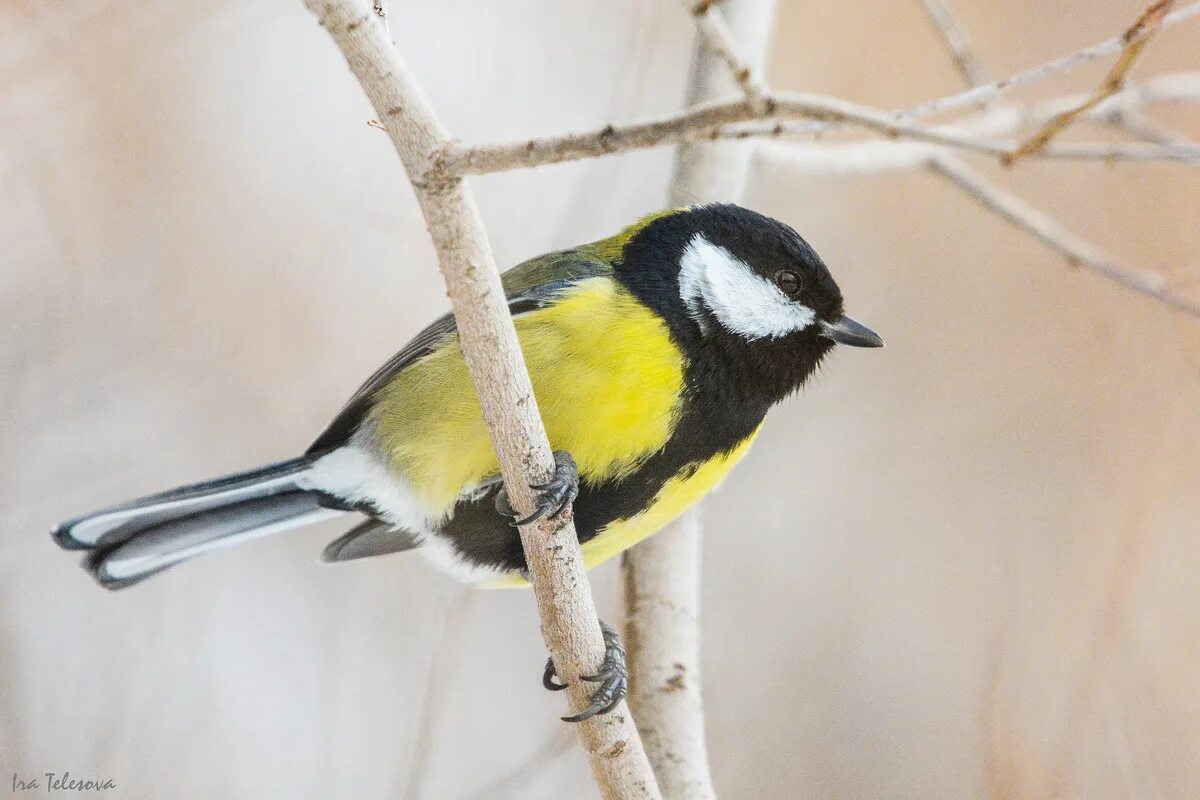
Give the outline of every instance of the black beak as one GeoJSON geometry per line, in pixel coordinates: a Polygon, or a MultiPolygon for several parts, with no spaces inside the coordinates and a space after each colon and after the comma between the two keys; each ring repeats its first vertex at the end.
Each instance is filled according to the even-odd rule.
{"type": "Polygon", "coordinates": [[[834,322],[820,321],[820,334],[837,343],[850,346],[870,348],[883,347],[885,343],[880,336],[864,325],[847,316],[844,315],[834,322]]]}

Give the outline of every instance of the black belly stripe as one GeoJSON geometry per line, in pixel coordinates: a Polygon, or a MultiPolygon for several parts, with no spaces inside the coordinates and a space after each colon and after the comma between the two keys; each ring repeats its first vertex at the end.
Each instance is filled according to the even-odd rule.
{"type": "MultiPolygon", "coordinates": [[[[684,408],[673,434],[664,448],[648,458],[631,474],[621,480],[596,483],[582,481],[574,509],[576,530],[581,544],[591,540],[614,521],[631,518],[647,508],[664,485],[673,478],[693,472],[702,464],[716,456],[733,450],[756,430],[765,416],[767,405],[729,397],[699,396],[692,394],[684,408]]],[[[450,519],[437,534],[447,538],[461,557],[470,564],[512,571],[525,570],[526,564],[518,532],[495,508],[496,487],[483,496],[457,504],[450,519]]]]}

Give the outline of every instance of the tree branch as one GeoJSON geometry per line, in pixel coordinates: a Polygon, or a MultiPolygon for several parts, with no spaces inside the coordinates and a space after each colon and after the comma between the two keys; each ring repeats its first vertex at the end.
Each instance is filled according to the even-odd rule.
{"type": "Polygon", "coordinates": [[[1043,150],[1051,140],[1064,131],[1075,121],[1121,89],[1130,70],[1151,38],[1160,28],[1164,17],[1173,7],[1177,0],[1159,0],[1143,13],[1121,38],[1126,44],[1096,93],[1077,106],[1059,114],[1050,120],[1035,134],[1020,145],[1015,152],[1005,158],[1005,164],[1010,165],[1019,159],[1043,150]]]}
{"type": "Polygon", "coordinates": [[[1048,247],[1064,256],[1071,263],[1102,275],[1133,290],[1153,298],[1167,305],[1200,317],[1200,302],[1178,293],[1177,288],[1167,277],[1122,264],[1092,244],[1066,229],[1059,223],[1019,197],[996,185],[962,163],[940,155],[929,162],[930,170],[949,181],[985,207],[1012,224],[1032,234],[1048,247]]]}
{"type": "Polygon", "coordinates": [[[965,33],[957,23],[943,0],[919,0],[927,16],[936,29],[959,71],[969,86],[977,86],[987,82],[987,74],[981,62],[975,54],[965,33]]]}
{"type": "MultiPolygon", "coordinates": [[[[694,16],[697,29],[704,41],[703,45],[710,55],[722,59],[736,83],[740,87],[752,109],[758,114],[764,114],[768,111],[767,86],[761,76],[759,66],[743,59],[733,33],[716,3],[704,1],[697,4],[690,0],[683,0],[685,6],[689,7],[694,16]]],[[[712,93],[704,99],[716,99],[720,94],[712,93]]]]}
{"type": "MultiPolygon", "coordinates": [[[[664,530],[629,550],[623,561],[626,614],[626,641],[631,678],[629,699],[661,787],[667,800],[711,800],[716,797],[708,762],[700,667],[700,577],[701,529],[698,511],[693,510],[664,530]]],[[[721,7],[728,24],[718,41],[711,34],[699,37],[694,48],[687,102],[693,104],[726,94],[737,84],[746,87],[744,75],[759,75],[773,21],[774,0],[725,0],[721,7]]],[[[680,147],[669,192],[669,205],[716,201],[738,201],[745,183],[752,153],[748,145],[735,142],[706,142],[680,147]]]]}
{"type": "MultiPolygon", "coordinates": [[[[458,326],[459,341],[477,391],[510,498],[518,512],[528,513],[536,503],[529,486],[544,481],[553,471],[553,460],[497,271],[472,195],[462,179],[424,182],[431,159],[450,142],[430,104],[370,6],[363,0],[304,0],[340,48],[398,152],[413,185],[434,244],[458,326]]],[[[579,678],[600,668],[604,647],[573,523],[560,526],[545,520],[522,528],[521,539],[547,645],[561,678],[570,685],[571,708],[579,711],[587,705],[590,687],[579,678]]],[[[594,776],[604,798],[656,798],[660,795],[628,710],[622,703],[612,712],[578,725],[594,776]]]]}
{"type": "MultiPolygon", "coordinates": [[[[973,106],[998,97],[1016,87],[1032,83],[1118,51],[1145,38],[1146,32],[1127,33],[1098,45],[997,81],[902,111],[887,112],[834,97],[800,93],[764,93],[759,100],[743,97],[712,100],[676,112],[629,123],[610,124],[591,130],[496,144],[448,146],[431,165],[427,179],[433,181],[469,174],[483,174],[577,160],[671,144],[683,144],[722,138],[772,138],[784,135],[811,135],[846,126],[859,127],[892,139],[923,141],[1004,160],[1018,150],[1018,141],[990,141],[943,126],[936,127],[914,124],[914,120],[941,112],[973,106]],[[809,120],[805,127],[788,127],[788,121],[809,120]]],[[[1143,105],[1161,101],[1154,92],[1179,93],[1179,87],[1147,81],[1141,88],[1123,91],[1097,106],[1107,109],[1116,97],[1125,97],[1128,105],[1143,105]],[[1131,95],[1130,90],[1146,96],[1131,95]]],[[[1161,30],[1200,14],[1200,0],[1163,17],[1154,30],[1161,30]]],[[[723,44],[726,63],[736,68],[744,62],[730,43],[726,33],[717,37],[723,44]]],[[[1190,100],[1195,98],[1195,75],[1166,76],[1175,82],[1190,81],[1190,100]]],[[[1161,151],[1167,160],[1189,160],[1169,151],[1161,151]]],[[[1120,158],[1118,153],[1095,157],[1120,158]]]]}
{"type": "MultiPolygon", "coordinates": [[[[902,120],[914,120],[940,113],[987,103],[1016,88],[1038,82],[1090,62],[1124,50],[1132,41],[1137,42],[1147,32],[1141,31],[1131,40],[1124,34],[1118,35],[1085,49],[1044,63],[990,83],[978,86],[960,93],[921,104],[895,113],[895,117],[902,120]]],[[[1200,14],[1200,0],[1163,17],[1156,30],[1164,30],[1200,14]]]]}
{"type": "Polygon", "coordinates": [[[931,142],[1000,158],[1010,151],[1006,147],[963,135],[949,128],[933,128],[899,121],[884,111],[838,98],[795,92],[766,95],[766,111],[761,113],[745,98],[704,103],[681,111],[637,122],[609,125],[588,131],[488,145],[450,147],[432,166],[428,179],[439,180],[465,174],[484,174],[632,151],[668,144],[687,143],[721,138],[727,126],[758,120],[789,120],[806,119],[861,127],[889,137],[931,142]]]}
{"type": "Polygon", "coordinates": [[[1117,108],[1105,115],[1105,121],[1114,128],[1136,139],[1150,143],[1187,146],[1193,144],[1188,138],[1156,120],[1144,112],[1134,109],[1124,110],[1117,108]]]}
{"type": "MultiPolygon", "coordinates": [[[[1200,103],[1200,72],[1182,72],[1160,75],[1126,87],[1085,113],[1086,119],[1112,125],[1114,115],[1130,113],[1157,105],[1200,103]]],[[[962,133],[980,138],[1016,135],[1027,126],[1043,124],[1052,118],[1086,101],[1088,94],[1076,93],[1026,104],[993,105],[985,111],[954,120],[954,128],[962,133]]],[[[814,136],[828,134],[833,127],[825,123],[801,122],[751,122],[724,128],[717,134],[717,138],[741,139],[746,138],[780,139],[796,137],[810,142],[814,136]]],[[[1013,142],[993,139],[992,144],[998,148],[1013,147],[1013,142]]],[[[1178,139],[1175,144],[1187,142],[1178,139]]]]}
{"type": "Polygon", "coordinates": [[[916,143],[865,142],[838,146],[808,147],[762,143],[757,146],[756,157],[775,168],[783,166],[813,174],[855,175],[926,168],[946,179],[1005,220],[1033,234],[1046,245],[1076,264],[1181,311],[1200,317],[1200,302],[1180,293],[1181,285],[1164,276],[1124,265],[1095,246],[1067,230],[1063,226],[1016,195],[992,183],[975,171],[937,147],[916,143]]]}
{"type": "MultiPolygon", "coordinates": [[[[789,163],[795,168],[807,171],[833,173],[865,173],[873,171],[883,172],[924,166],[929,156],[938,155],[954,158],[954,149],[914,142],[868,141],[864,142],[819,144],[807,143],[783,144],[764,142],[758,146],[769,157],[789,163]],[[829,163],[821,164],[823,158],[829,163]]],[[[1040,160],[1063,161],[1097,161],[1107,163],[1173,163],[1200,168],[1200,144],[1135,142],[1131,143],[1066,143],[1050,146],[1027,157],[1040,160]]]]}
{"type": "Polygon", "coordinates": [[[701,693],[699,600],[701,529],[698,510],[690,510],[671,525],[627,551],[622,563],[626,612],[625,640],[631,677],[629,701],[666,800],[712,800],[716,797],[706,749],[703,698],[701,693]]]}

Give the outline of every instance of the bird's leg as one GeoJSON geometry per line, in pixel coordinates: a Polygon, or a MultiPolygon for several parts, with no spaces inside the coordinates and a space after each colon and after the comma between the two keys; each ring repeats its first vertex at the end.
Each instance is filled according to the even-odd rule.
{"type": "MultiPolygon", "coordinates": [[[[555,468],[550,480],[543,484],[532,485],[530,488],[537,494],[537,506],[534,512],[528,516],[520,519],[515,519],[510,524],[517,527],[545,518],[556,519],[579,494],[579,479],[577,465],[571,455],[563,451],[554,451],[555,468]]],[[[510,502],[505,489],[502,485],[495,499],[495,507],[502,515],[514,518],[518,516],[510,502]]]]}
{"type": "MultiPolygon", "coordinates": [[[[561,718],[567,722],[581,722],[594,716],[610,712],[627,694],[628,673],[625,661],[625,651],[617,631],[604,622],[599,621],[605,645],[605,655],[599,671],[595,675],[581,676],[582,680],[600,684],[599,688],[592,697],[588,707],[578,714],[561,718]]],[[[566,684],[558,683],[556,670],[552,659],[548,659],[543,676],[543,685],[547,690],[558,691],[567,688],[566,684]]]]}
{"type": "MultiPolygon", "coordinates": [[[[601,684],[587,707],[579,714],[562,718],[568,722],[580,722],[611,711],[627,694],[628,675],[625,659],[625,651],[617,631],[603,621],[599,621],[605,646],[605,654],[600,668],[595,675],[580,676],[583,681],[601,684]]],[[[532,515],[512,521],[511,525],[520,526],[545,518],[555,519],[575,500],[579,492],[579,479],[576,461],[565,451],[554,451],[555,468],[551,479],[545,483],[531,486],[537,495],[537,507],[532,515]]],[[[547,660],[542,680],[544,688],[559,692],[568,686],[558,682],[556,669],[552,658],[547,660]]],[[[517,517],[502,485],[494,500],[497,511],[506,517],[517,517]]]]}

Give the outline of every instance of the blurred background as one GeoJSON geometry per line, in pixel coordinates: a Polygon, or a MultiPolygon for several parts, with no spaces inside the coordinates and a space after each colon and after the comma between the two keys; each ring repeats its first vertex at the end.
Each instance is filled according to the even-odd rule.
{"type": "MultiPolygon", "coordinates": [[[[46,535],[52,523],[104,504],[299,453],[372,369],[447,306],[430,244],[399,163],[334,45],[298,1],[0,0],[0,782],[54,772],[116,781],[111,798],[546,798],[595,796],[584,760],[539,679],[544,653],[529,592],[469,592],[410,556],[328,568],[315,562],[336,523],[199,559],[126,593],[102,593],[46,535]]],[[[853,314],[886,336],[886,351],[836,353],[806,392],[775,411],[753,452],[706,510],[703,659],[714,779],[725,798],[1193,798],[1200,794],[1200,323],[1076,269],[926,174],[820,179],[772,169],[753,175],[745,203],[795,225],[832,266],[853,314]]],[[[450,129],[469,141],[550,133],[674,109],[682,100],[693,29],[676,2],[540,0],[392,4],[392,32],[450,129]]],[[[960,80],[915,0],[845,3],[781,0],[769,71],[773,84],[897,108],[960,89],[960,80]]],[[[1029,162],[996,178],[1125,260],[1161,271],[1200,265],[1200,180],[1184,167],[1029,162]]],[[[672,153],[660,150],[477,179],[473,182],[500,264],[600,237],[664,203],[672,153]]],[[[994,78],[1117,34],[1144,10],[1145,0],[952,1],[994,78]]],[[[1185,23],[1155,39],[1135,75],[1196,68],[1198,27],[1185,23]]],[[[619,571],[614,562],[593,574],[601,615],[618,619],[619,571]]],[[[1107,62],[1043,85],[1033,96],[1098,86],[1107,62]]],[[[1179,110],[1163,118],[1195,138],[1200,118],[1179,110]]]]}

